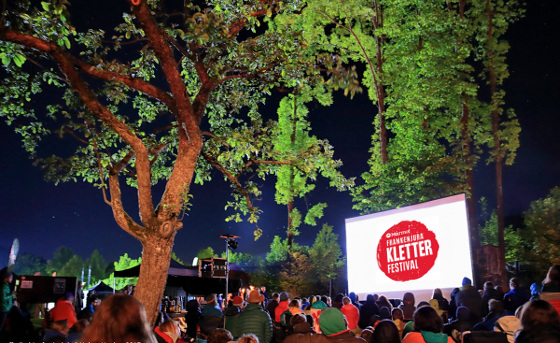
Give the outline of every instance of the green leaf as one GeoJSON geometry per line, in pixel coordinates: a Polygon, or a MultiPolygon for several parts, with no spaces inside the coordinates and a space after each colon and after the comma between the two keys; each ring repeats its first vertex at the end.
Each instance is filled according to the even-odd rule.
{"type": "Polygon", "coordinates": [[[3,65],[8,66],[9,66],[9,65],[11,61],[11,59],[7,54],[3,53],[2,56],[1,55],[3,65]]]}
{"type": "Polygon", "coordinates": [[[21,67],[24,63],[26,59],[25,57],[19,54],[15,54],[17,55],[14,55],[14,59],[13,59],[15,64],[19,67],[21,67]]]}

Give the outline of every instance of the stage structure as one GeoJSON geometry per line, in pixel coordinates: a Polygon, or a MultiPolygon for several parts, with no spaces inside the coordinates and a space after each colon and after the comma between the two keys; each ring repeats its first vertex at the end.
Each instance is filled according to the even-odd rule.
{"type": "Polygon", "coordinates": [[[441,288],[447,297],[453,288],[461,287],[463,277],[473,278],[470,243],[465,194],[457,195],[415,205],[353,218],[346,219],[346,235],[349,291],[357,293],[364,300],[368,294],[383,294],[391,298],[402,298],[404,292],[410,291],[416,295],[416,301],[430,299],[434,288],[441,288]]]}

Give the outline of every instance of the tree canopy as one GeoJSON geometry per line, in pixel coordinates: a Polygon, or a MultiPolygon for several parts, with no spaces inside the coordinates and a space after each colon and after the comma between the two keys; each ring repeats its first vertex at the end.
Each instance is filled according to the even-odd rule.
{"type": "Polygon", "coordinates": [[[192,203],[189,189],[192,182],[202,184],[212,179],[211,169],[218,169],[232,185],[234,200],[228,205],[236,211],[231,219],[257,221],[260,210],[252,203],[261,194],[252,175],[263,178],[280,172],[279,166],[290,165],[299,170],[308,171],[319,168],[312,156],[328,154],[329,145],[318,139],[314,148],[289,151],[276,148],[279,138],[276,121],[264,118],[258,110],[274,89],[302,89],[312,98],[325,105],[331,102],[328,87],[345,87],[352,83],[353,74],[347,72],[335,55],[320,58],[307,48],[299,30],[290,24],[290,18],[302,12],[303,1],[249,1],[221,0],[204,3],[146,0],[129,0],[126,7],[114,6],[105,11],[123,11],[121,18],[103,13],[87,13],[111,19],[100,26],[94,20],[80,21],[79,12],[66,0],[52,0],[39,3],[28,1],[9,2],[3,9],[0,28],[0,57],[4,66],[0,91],[0,116],[21,135],[25,147],[37,165],[44,169],[46,178],[55,182],[83,180],[99,187],[119,226],[143,244],[143,261],[135,295],[145,304],[150,319],[154,320],[162,293],[174,238],[183,225],[184,213],[192,203]],[[137,189],[137,204],[133,207],[122,195],[128,185],[137,189]],[[42,150],[41,143],[53,143],[52,136],[62,138],[64,149],[42,150]],[[136,207],[137,214],[129,210],[136,207]]]}

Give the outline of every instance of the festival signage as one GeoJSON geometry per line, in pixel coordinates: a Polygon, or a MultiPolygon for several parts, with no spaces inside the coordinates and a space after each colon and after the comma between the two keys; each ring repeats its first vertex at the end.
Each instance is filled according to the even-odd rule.
{"type": "Polygon", "coordinates": [[[434,232],[430,231],[423,223],[416,221],[409,221],[405,220],[398,223],[387,230],[382,236],[379,242],[377,250],[377,261],[379,267],[387,277],[395,281],[407,281],[419,279],[423,276],[433,267],[438,255],[439,245],[434,232]]]}
{"type": "Polygon", "coordinates": [[[449,293],[453,288],[460,286],[464,277],[472,278],[472,263],[470,251],[470,237],[468,225],[465,193],[452,196],[401,208],[346,219],[346,248],[348,288],[364,299],[369,294],[383,294],[387,296],[402,297],[404,292],[412,292],[417,296],[422,293],[428,294],[425,299],[429,299],[435,287],[449,293]]]}

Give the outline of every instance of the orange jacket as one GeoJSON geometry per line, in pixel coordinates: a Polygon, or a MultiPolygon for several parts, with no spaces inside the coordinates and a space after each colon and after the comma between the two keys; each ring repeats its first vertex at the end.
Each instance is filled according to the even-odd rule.
{"type": "Polygon", "coordinates": [[[354,305],[350,303],[351,304],[343,305],[340,310],[346,318],[348,322],[348,329],[352,330],[357,328],[358,327],[359,317],[360,319],[359,309],[354,305]]]}
{"type": "Polygon", "coordinates": [[[57,321],[66,319],[68,324],[68,328],[71,328],[77,321],[77,319],[74,306],[67,300],[59,299],[54,306],[49,312],[52,321],[57,321]]]}

